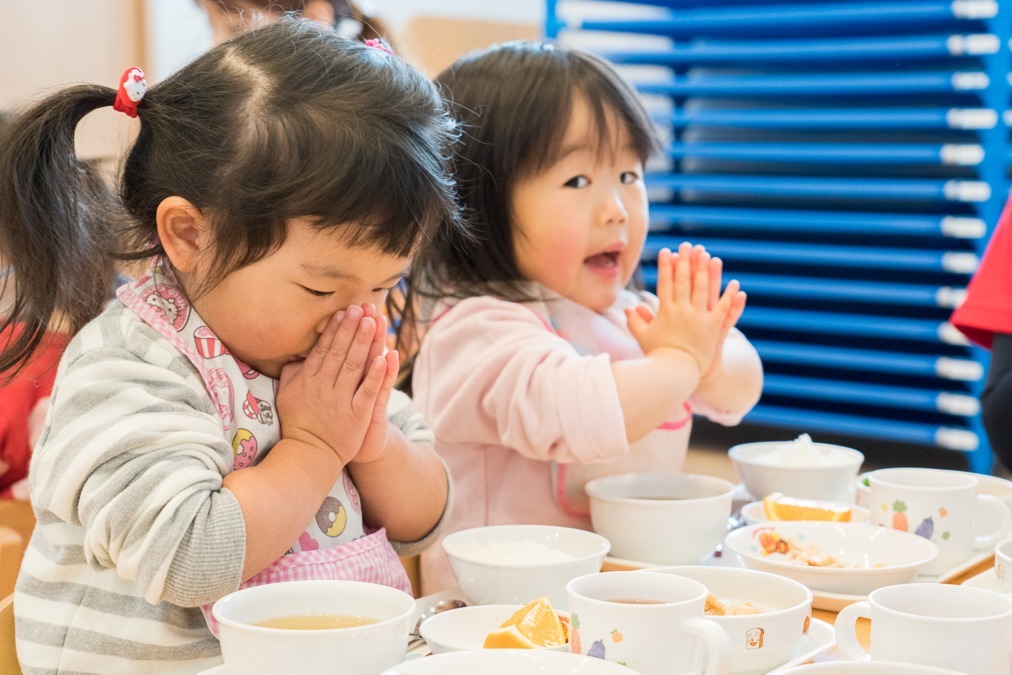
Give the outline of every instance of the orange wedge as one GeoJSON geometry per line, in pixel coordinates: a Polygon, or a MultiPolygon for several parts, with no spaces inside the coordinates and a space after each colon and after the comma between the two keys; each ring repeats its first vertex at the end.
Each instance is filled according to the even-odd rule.
{"type": "Polygon", "coordinates": [[[777,492],[766,496],[763,500],[764,512],[767,518],[772,521],[814,520],[823,521],[851,521],[852,511],[850,507],[845,505],[832,504],[816,500],[793,498],[777,492]]]}
{"type": "Polygon", "coordinates": [[[497,629],[487,635],[483,645],[484,648],[537,648],[561,645],[567,642],[566,632],[557,614],[550,604],[547,598],[541,598],[527,604],[512,615],[497,629]]]}

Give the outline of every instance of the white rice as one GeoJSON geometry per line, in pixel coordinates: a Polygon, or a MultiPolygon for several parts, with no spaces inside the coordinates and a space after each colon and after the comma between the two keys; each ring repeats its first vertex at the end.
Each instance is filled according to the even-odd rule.
{"type": "Polygon", "coordinates": [[[757,465],[807,467],[838,465],[847,457],[836,448],[814,443],[808,434],[802,434],[795,440],[782,443],[774,450],[756,456],[751,460],[757,465]]]}

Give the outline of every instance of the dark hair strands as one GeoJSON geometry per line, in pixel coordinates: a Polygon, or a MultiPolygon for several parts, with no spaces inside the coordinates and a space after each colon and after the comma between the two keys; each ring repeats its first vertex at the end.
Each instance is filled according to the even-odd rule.
{"type": "Polygon", "coordinates": [[[89,203],[108,205],[115,214],[117,203],[104,194],[89,201],[74,176],[73,130],[85,113],[112,103],[115,91],[102,87],[77,87],[58,93],[26,111],[10,134],[17,140],[0,149],[0,253],[14,266],[17,283],[14,308],[6,321],[26,323],[25,338],[3,350],[0,372],[20,366],[38,343],[36,334],[57,311],[68,312],[72,332],[99,313],[109,289],[114,261],[141,260],[162,253],[155,218],[160,201],[175,194],[189,200],[211,220],[214,230],[214,274],[200,283],[195,295],[206,291],[231,272],[268,255],[283,243],[289,219],[308,216],[321,229],[336,228],[349,246],[375,248],[388,254],[408,256],[442,227],[461,228],[448,163],[456,128],[432,83],[398,57],[338,36],[327,28],[289,17],[221,44],[148,91],[138,110],[141,131],[122,168],[120,195],[128,226],[109,228],[123,222],[89,203]],[[36,284],[30,274],[31,260],[62,260],[44,275],[45,284],[36,284]],[[81,288],[82,271],[102,269],[91,287],[81,288]],[[46,194],[32,194],[33,181],[39,183],[46,194]],[[55,158],[38,166],[34,156],[55,158]],[[54,288],[74,289],[77,293],[52,293],[54,288]]]}

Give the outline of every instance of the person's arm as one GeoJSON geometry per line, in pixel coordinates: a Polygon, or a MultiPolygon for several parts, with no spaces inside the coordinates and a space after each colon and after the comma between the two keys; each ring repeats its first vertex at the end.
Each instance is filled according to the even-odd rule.
{"type": "Polygon", "coordinates": [[[366,524],[372,527],[385,527],[390,539],[405,542],[413,542],[421,539],[431,532],[443,515],[447,502],[448,488],[447,475],[443,464],[430,447],[410,441],[396,426],[391,423],[387,450],[381,458],[367,463],[351,462],[347,468],[361,496],[363,513],[366,524]]]}
{"type": "Polygon", "coordinates": [[[724,343],[722,354],[715,367],[701,382],[691,398],[694,411],[704,415],[714,421],[726,425],[736,425],[758,402],[762,392],[763,382],[763,369],[759,355],[745,336],[736,329],[731,329],[724,343]]]}
{"type": "Polygon", "coordinates": [[[1012,468],[1012,411],[1012,335],[996,332],[993,337],[990,365],[984,390],[981,395],[982,417],[985,428],[994,453],[1006,468],[1012,468]]]}

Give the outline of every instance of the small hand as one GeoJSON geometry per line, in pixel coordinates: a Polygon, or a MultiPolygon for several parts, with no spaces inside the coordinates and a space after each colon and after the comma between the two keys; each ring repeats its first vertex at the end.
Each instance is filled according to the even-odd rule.
{"type": "Polygon", "coordinates": [[[671,348],[686,352],[696,360],[701,375],[709,370],[714,358],[723,327],[739,293],[737,281],[731,281],[723,294],[718,294],[713,307],[709,307],[712,297],[711,282],[715,277],[719,284],[719,263],[713,263],[708,253],[700,247],[696,249],[684,242],[676,255],[664,249],[658,257],[658,310],[652,320],[648,320],[648,314],[639,310],[627,313],[630,329],[646,354],[656,349],[671,348]]]}
{"type": "Polygon", "coordinates": [[[291,438],[333,454],[345,465],[361,451],[367,436],[375,444],[374,415],[377,405],[382,402],[382,410],[385,416],[385,401],[392,385],[387,358],[380,356],[371,359],[377,327],[376,319],[359,306],[351,306],[333,317],[303,363],[285,365],[282,371],[277,400],[279,417],[282,422],[281,438],[291,438]]]}

